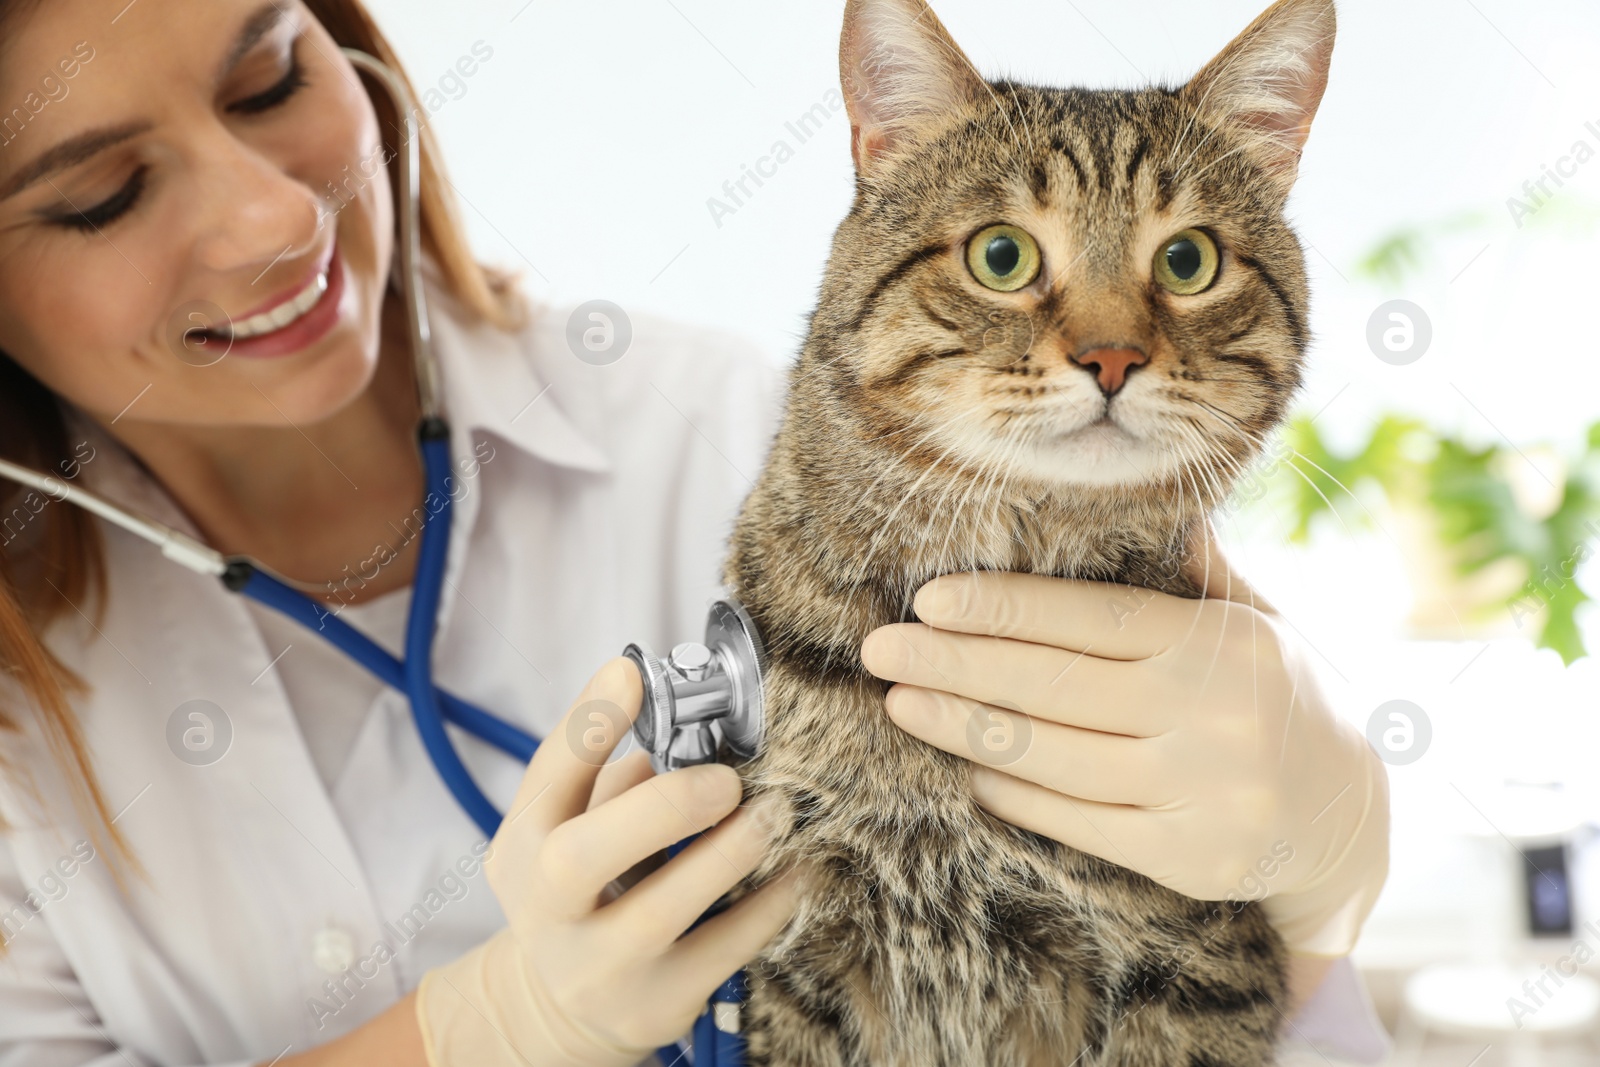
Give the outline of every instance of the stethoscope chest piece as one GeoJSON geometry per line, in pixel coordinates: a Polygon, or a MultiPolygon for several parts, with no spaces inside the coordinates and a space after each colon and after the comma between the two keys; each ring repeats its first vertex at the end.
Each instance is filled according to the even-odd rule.
{"type": "Polygon", "coordinates": [[[767,658],[758,631],[745,609],[732,598],[715,601],[710,608],[703,642],[687,642],[675,646],[664,661],[642,644],[629,644],[623,652],[639,669],[644,686],[644,702],[632,730],[658,773],[715,760],[721,742],[742,762],[759,753],[764,735],[763,687],[767,658]]]}

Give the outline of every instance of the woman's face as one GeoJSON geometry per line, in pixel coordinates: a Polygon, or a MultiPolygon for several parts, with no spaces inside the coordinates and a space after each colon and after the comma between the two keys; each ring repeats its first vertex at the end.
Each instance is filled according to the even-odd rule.
{"type": "Polygon", "coordinates": [[[377,118],[353,67],[299,0],[138,0],[117,11],[87,0],[42,0],[11,19],[0,45],[0,348],[57,393],[102,418],[210,426],[312,424],[337,411],[367,387],[377,362],[380,314],[393,244],[391,195],[377,118]]]}

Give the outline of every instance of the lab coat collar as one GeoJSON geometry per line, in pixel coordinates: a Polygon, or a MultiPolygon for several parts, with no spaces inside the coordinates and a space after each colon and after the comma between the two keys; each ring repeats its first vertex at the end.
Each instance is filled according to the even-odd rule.
{"type": "MultiPolygon", "coordinates": [[[[475,318],[445,289],[432,259],[423,259],[421,273],[429,307],[429,322],[434,351],[439,363],[446,418],[458,432],[489,432],[535,457],[553,465],[593,473],[609,472],[611,467],[607,454],[581,431],[563,406],[562,390],[542,366],[535,345],[548,331],[528,328],[512,333],[475,318]]],[[[535,303],[529,313],[536,318],[545,311],[535,303]]]]}

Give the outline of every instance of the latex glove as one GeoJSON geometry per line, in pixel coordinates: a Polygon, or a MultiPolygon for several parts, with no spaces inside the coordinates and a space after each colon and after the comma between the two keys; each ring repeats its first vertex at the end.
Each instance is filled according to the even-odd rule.
{"type": "Polygon", "coordinates": [[[972,761],[972,789],[979,804],[1001,819],[1136,871],[1200,900],[1258,900],[1293,952],[1334,957],[1350,952],[1388,874],[1387,770],[1358,728],[1332,714],[1285,623],[1231,571],[1209,537],[1195,558],[1209,598],[1197,601],[1119,585],[994,572],[942,576],[921,588],[913,603],[921,624],[886,625],[863,642],[862,661],[873,674],[893,682],[885,706],[895,724],[931,744],[972,761]]]}
{"type": "Polygon", "coordinates": [[[609,780],[596,792],[601,766],[637,715],[643,693],[638,672],[629,660],[617,657],[596,673],[560,725],[539,747],[485,859],[486,879],[508,919],[507,927],[466,956],[423,975],[415,1006],[429,1067],[631,1067],[688,1031],[714,990],[755,956],[791,917],[798,896],[788,876],[772,881],[686,935],[685,930],[718,898],[758,865],[771,830],[765,811],[738,806],[742,790],[737,773],[722,764],[692,767],[656,776],[640,753],[606,767],[609,780]],[[707,834],[617,896],[617,880],[650,864],[666,846],[715,824],[707,834]]]}

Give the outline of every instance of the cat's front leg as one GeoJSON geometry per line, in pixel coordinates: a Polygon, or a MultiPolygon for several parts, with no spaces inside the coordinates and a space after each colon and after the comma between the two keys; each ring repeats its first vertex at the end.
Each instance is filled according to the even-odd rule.
{"type": "Polygon", "coordinates": [[[850,1014],[838,991],[831,989],[803,971],[763,959],[754,962],[747,972],[749,997],[742,1010],[741,1027],[747,1043],[745,1062],[748,1067],[856,1067],[867,1063],[863,1057],[859,1032],[845,1018],[850,1014]]]}
{"type": "Polygon", "coordinates": [[[1191,983],[1177,996],[1168,989],[1148,988],[1122,1002],[1102,1055],[1093,1061],[1092,1067],[1146,1067],[1156,1064],[1178,1067],[1273,1067],[1285,991],[1273,980],[1239,967],[1236,974],[1191,983]]]}

